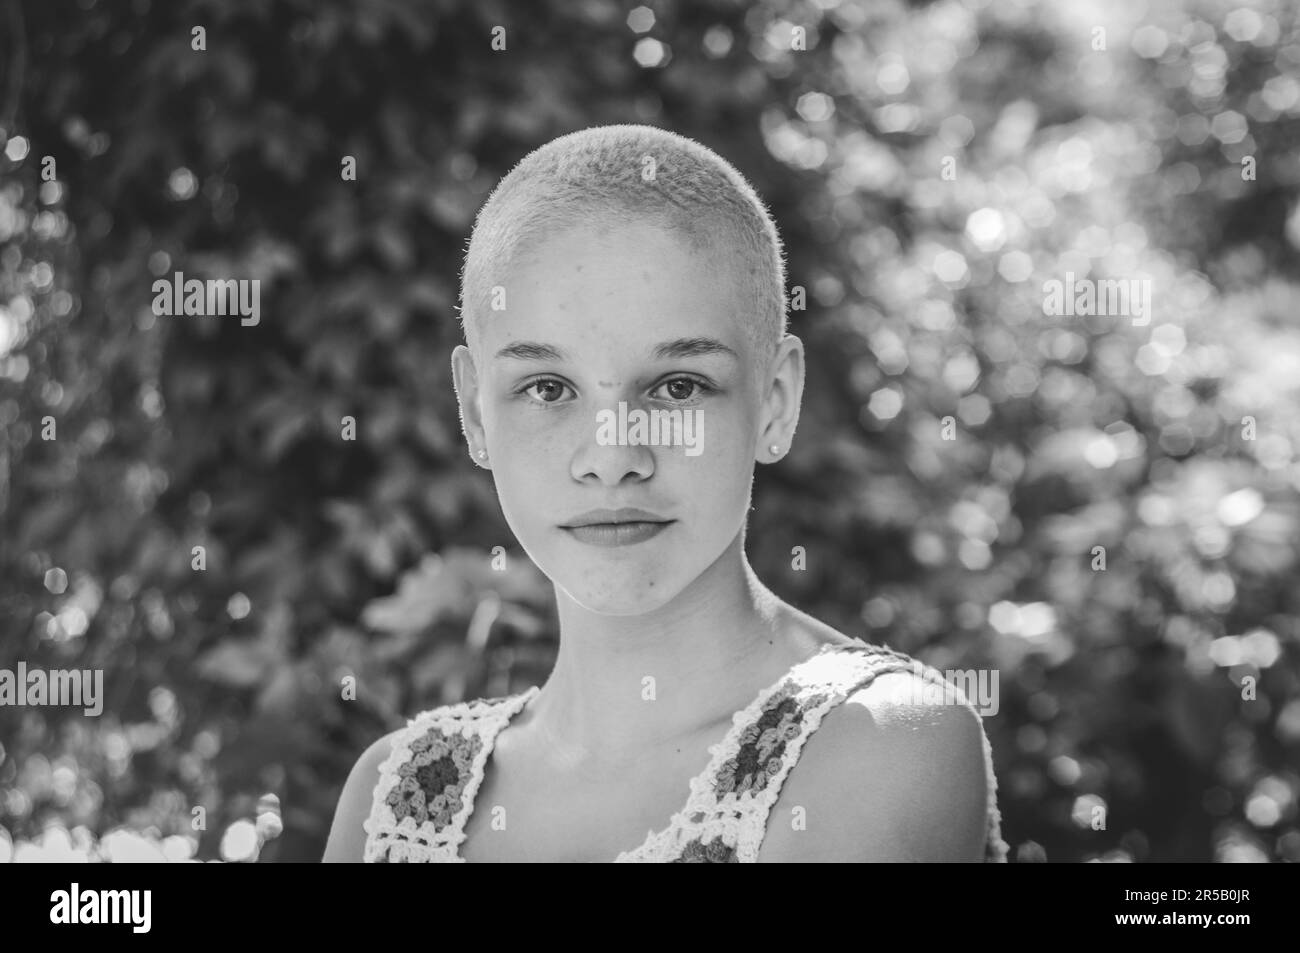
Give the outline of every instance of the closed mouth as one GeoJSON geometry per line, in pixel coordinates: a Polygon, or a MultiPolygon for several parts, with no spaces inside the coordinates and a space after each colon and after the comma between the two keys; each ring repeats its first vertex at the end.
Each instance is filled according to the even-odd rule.
{"type": "Polygon", "coordinates": [[[632,545],[647,541],[658,536],[667,530],[675,521],[633,521],[594,523],[564,528],[571,538],[585,544],[606,547],[619,547],[632,545]]]}
{"type": "Polygon", "coordinates": [[[667,524],[674,520],[659,518],[657,514],[631,507],[626,507],[615,510],[603,509],[590,511],[577,517],[568,524],[560,524],[560,528],[569,530],[586,527],[605,527],[650,524],[667,524]]]}

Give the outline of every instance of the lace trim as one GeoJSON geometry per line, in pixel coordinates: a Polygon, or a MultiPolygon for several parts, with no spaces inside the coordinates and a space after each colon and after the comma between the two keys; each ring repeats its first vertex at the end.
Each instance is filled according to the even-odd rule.
{"type": "Polygon", "coordinates": [[[496,737],[514,715],[540,690],[536,685],[519,694],[501,698],[476,700],[428,710],[413,717],[395,738],[388,757],[382,762],[372,798],[371,813],[362,826],[367,834],[363,856],[364,862],[463,862],[456,849],[463,842],[496,737]]]}

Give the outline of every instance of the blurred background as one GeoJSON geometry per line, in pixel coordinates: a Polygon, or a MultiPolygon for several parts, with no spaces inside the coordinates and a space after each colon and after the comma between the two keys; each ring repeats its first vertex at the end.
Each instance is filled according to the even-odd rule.
{"type": "Polygon", "coordinates": [[[735,163],[769,204],[788,247],[793,331],[805,342],[811,369],[794,452],[758,473],[748,552],[756,571],[781,597],[849,634],[907,651],[937,667],[998,670],[1000,710],[987,720],[1012,861],[1299,861],[1300,723],[1300,20],[1286,0],[1095,2],[821,0],[605,2],[9,0],[0,15],[0,668],[103,669],[105,710],[0,707],[0,859],[318,860],[347,770],[368,743],[426,707],[540,684],[557,641],[552,590],[511,538],[488,474],[472,466],[461,437],[450,377],[460,258],[477,210],[501,175],[541,142],[589,125],[641,121],[692,136],[735,163]],[[261,280],[261,320],[154,314],[152,283],[175,274],[261,280]],[[1151,318],[1044,314],[1045,284],[1067,276],[1151,279],[1151,318]]]}

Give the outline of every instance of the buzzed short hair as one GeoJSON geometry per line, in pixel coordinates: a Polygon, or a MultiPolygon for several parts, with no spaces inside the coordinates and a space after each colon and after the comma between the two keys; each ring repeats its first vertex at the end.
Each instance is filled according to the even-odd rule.
{"type": "Polygon", "coordinates": [[[612,125],[588,128],[553,139],[525,156],[498,184],[476,217],[461,275],[460,301],[462,329],[471,350],[477,352],[476,321],[489,314],[490,288],[505,284],[504,274],[526,257],[534,239],[575,224],[648,223],[663,226],[687,238],[698,252],[724,255],[737,287],[737,309],[747,320],[747,331],[757,362],[769,361],[787,330],[784,249],[770,212],[743,176],[726,160],[694,140],[652,126],[612,125]]]}

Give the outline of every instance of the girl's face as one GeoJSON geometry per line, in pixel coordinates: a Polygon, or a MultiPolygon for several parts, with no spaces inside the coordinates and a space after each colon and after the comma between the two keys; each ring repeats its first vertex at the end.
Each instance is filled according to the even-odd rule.
{"type": "Polygon", "coordinates": [[[675,234],[648,224],[601,230],[581,225],[540,241],[523,263],[501,278],[505,307],[479,317],[480,367],[461,346],[454,357],[456,387],[467,421],[481,425],[504,516],[530,559],[574,601],[591,611],[621,616],[647,613],[669,602],[713,564],[739,534],[749,506],[753,469],[760,440],[762,390],[730,275],[675,234]],[[636,507],[663,524],[638,534],[604,528],[574,529],[591,510],[636,507]],[[676,411],[688,428],[655,444],[629,442],[637,412],[676,411]],[[629,423],[620,434],[620,415],[629,423]]]}

